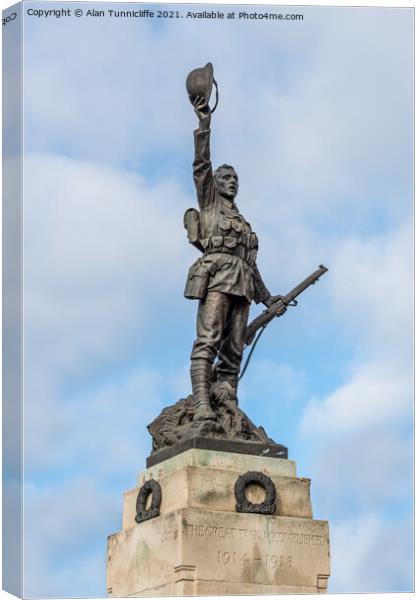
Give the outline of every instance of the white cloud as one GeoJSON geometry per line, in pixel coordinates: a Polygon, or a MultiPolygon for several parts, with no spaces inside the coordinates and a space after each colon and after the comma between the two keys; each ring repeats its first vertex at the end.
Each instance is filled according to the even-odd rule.
{"type": "Polygon", "coordinates": [[[413,339],[412,290],[412,233],[409,225],[403,225],[388,234],[382,234],[365,241],[358,239],[345,239],[337,244],[328,275],[331,292],[331,315],[336,318],[341,334],[352,341],[354,352],[352,360],[342,372],[343,384],[323,398],[312,398],[301,418],[301,430],[307,433],[310,429],[319,433],[335,431],[340,434],[402,421],[409,418],[412,399],[412,343],[413,339]]]}
{"type": "Polygon", "coordinates": [[[257,388],[261,394],[282,390],[282,399],[287,402],[295,400],[301,395],[306,383],[304,373],[294,370],[288,363],[278,363],[271,359],[255,359],[247,375],[248,380],[243,382],[246,387],[246,394],[255,397],[257,388]],[[263,393],[260,386],[264,386],[264,391],[263,393]]]}
{"type": "Polygon", "coordinates": [[[25,597],[76,597],[83,588],[85,596],[105,595],[106,536],[120,528],[121,500],[104,488],[100,488],[95,480],[79,477],[69,483],[58,486],[37,486],[25,483],[25,519],[24,552],[25,584],[24,591],[25,597]]]}
{"type": "Polygon", "coordinates": [[[140,366],[118,376],[110,374],[111,381],[77,388],[75,392],[64,398],[58,387],[53,387],[48,396],[39,377],[37,389],[27,396],[25,421],[25,594],[32,597],[68,597],[105,595],[105,549],[107,536],[121,529],[122,492],[135,486],[137,473],[144,469],[145,456],[151,453],[152,439],[145,428],[159,413],[165,405],[178,399],[173,393],[173,383],[179,380],[179,373],[146,370],[140,366]]]}
{"type": "Polygon", "coordinates": [[[410,226],[404,224],[391,231],[373,236],[366,240],[349,237],[336,243],[330,265],[330,318],[335,319],[342,338],[350,341],[353,351],[346,363],[342,363],[342,383],[321,398],[313,396],[302,413],[299,428],[300,445],[304,448],[302,467],[311,476],[315,515],[331,520],[332,564],[331,592],[372,592],[408,590],[412,584],[412,551],[410,539],[413,452],[411,427],[413,402],[412,355],[412,234],[410,226]],[[392,546],[398,547],[401,559],[395,559],[392,546]]]}
{"type": "Polygon", "coordinates": [[[39,148],[53,145],[84,157],[141,164],[145,157],[167,154],[184,165],[191,142],[191,131],[196,121],[185,92],[185,77],[190,69],[208,61],[211,42],[211,57],[220,86],[221,102],[214,116],[214,162],[234,162],[241,177],[241,197],[247,205],[269,201],[280,219],[284,212],[311,219],[340,218],[345,214],[360,223],[378,202],[385,203],[387,210],[399,211],[385,184],[380,198],[373,197],[372,183],[388,179],[390,168],[400,185],[409,172],[411,112],[410,11],[323,9],[305,8],[306,19],[298,24],[280,25],[269,24],[217,22],[218,38],[214,45],[214,23],[183,21],[159,31],[144,22],[140,37],[137,23],[117,24],[111,20],[71,22],[51,25],[46,20],[31,24],[26,61],[27,142],[39,148]],[[68,52],[68,38],[77,31],[78,45],[71,45],[71,61],[68,52]],[[153,61],[144,61],[145,56],[153,57],[153,61]]]}
{"type": "MultiPolygon", "coordinates": [[[[90,473],[98,483],[103,480],[111,481],[113,477],[134,477],[138,470],[143,467],[144,456],[151,452],[151,437],[147,434],[146,425],[154,419],[163,407],[165,395],[171,395],[172,389],[161,372],[146,369],[141,366],[119,376],[114,376],[112,381],[88,386],[86,390],[82,388],[64,398],[58,387],[40,386],[27,395],[25,406],[25,463],[27,476],[32,478],[41,472],[60,470],[66,478],[67,469],[72,472],[73,465],[78,465],[78,472],[90,473]]],[[[172,397],[173,403],[179,398],[172,397]]]]}
{"type": "Polygon", "coordinates": [[[333,431],[321,438],[314,432],[300,439],[310,456],[304,470],[312,479],[312,488],[315,516],[335,520],[354,517],[366,511],[378,514],[406,511],[412,498],[413,480],[412,466],[413,454],[413,445],[410,433],[403,429],[399,430],[387,429],[359,432],[341,436],[333,431]]]}
{"type": "Polygon", "coordinates": [[[345,433],[352,433],[362,430],[372,430],[372,428],[391,424],[395,425],[399,421],[407,419],[412,403],[413,382],[409,374],[400,372],[391,365],[377,363],[361,364],[343,385],[321,400],[312,399],[308,404],[302,417],[301,428],[304,433],[315,433],[319,435],[329,432],[339,436],[345,433]]]}
{"type": "Polygon", "coordinates": [[[334,311],[340,319],[344,331],[368,351],[378,357],[391,359],[403,367],[411,368],[413,313],[413,244],[411,223],[403,223],[386,234],[373,235],[367,240],[348,238],[338,244],[331,262],[330,281],[334,311]]]}
{"type": "Polygon", "coordinates": [[[331,548],[331,563],[332,575],[330,579],[329,592],[334,593],[351,593],[409,592],[413,590],[413,564],[405,558],[412,553],[413,541],[413,535],[411,523],[403,519],[399,519],[389,522],[379,517],[374,513],[365,513],[356,518],[343,521],[335,521],[330,524],[331,548]]]}
{"type": "Polygon", "coordinates": [[[183,303],[182,292],[186,268],[191,260],[182,225],[182,215],[189,202],[176,184],[170,182],[148,187],[139,176],[126,171],[54,156],[28,155],[25,164],[25,261],[24,265],[25,295],[25,350],[29,367],[39,372],[41,364],[57,377],[65,374],[73,376],[88,367],[101,366],[122,356],[135,345],[144,347],[150,334],[151,319],[156,319],[165,308],[165,298],[172,297],[172,306],[183,303]]]}
{"type": "MultiPolygon", "coordinates": [[[[302,44],[299,50],[289,38],[283,48],[277,43],[271,59],[262,67],[261,74],[248,69],[248,63],[236,74],[227,76],[227,91],[222,114],[215,114],[215,120],[223,119],[216,132],[222,137],[222,153],[231,161],[235,160],[241,177],[241,194],[249,205],[256,204],[255,213],[265,209],[269,198],[269,222],[281,222],[285,214],[293,216],[301,222],[311,221],[324,226],[327,222],[338,228],[353,222],[360,228],[371,215],[372,207],[394,215],[406,210],[412,198],[406,194],[401,198],[401,190],[407,191],[410,174],[412,111],[412,94],[410,54],[412,40],[408,34],[410,14],[400,11],[391,15],[387,10],[372,12],[326,8],[322,11],[309,10],[312,27],[302,29],[311,36],[311,44],[302,44]],[[398,187],[383,185],[391,173],[398,187]],[[245,78],[253,76],[252,94],[245,78]],[[237,107],[236,98],[240,98],[240,112],[237,107]]],[[[299,39],[300,31],[293,31],[294,43],[299,39]]]]}

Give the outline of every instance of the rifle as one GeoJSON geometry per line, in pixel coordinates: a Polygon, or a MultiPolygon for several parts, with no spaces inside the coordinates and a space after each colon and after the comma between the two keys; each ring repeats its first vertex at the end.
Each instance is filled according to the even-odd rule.
{"type": "Polygon", "coordinates": [[[302,292],[317,281],[328,270],[324,265],[319,265],[319,268],[311,274],[287,294],[272,304],[257,317],[247,326],[245,342],[245,346],[249,346],[253,341],[258,330],[261,329],[252,347],[239,379],[243,376],[249,363],[251,357],[259,338],[267,325],[275,317],[281,315],[288,306],[296,306],[298,302],[296,299],[302,292]]]}

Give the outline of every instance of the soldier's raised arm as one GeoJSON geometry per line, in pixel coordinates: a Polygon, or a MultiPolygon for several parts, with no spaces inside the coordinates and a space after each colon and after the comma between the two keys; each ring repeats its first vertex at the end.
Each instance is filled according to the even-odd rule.
{"type": "Polygon", "coordinates": [[[199,127],[194,132],[195,152],[193,166],[193,176],[197,194],[197,199],[200,210],[206,210],[211,206],[214,201],[215,195],[215,186],[210,155],[210,132],[211,112],[205,97],[197,96],[193,103],[194,109],[199,121],[199,127]]]}

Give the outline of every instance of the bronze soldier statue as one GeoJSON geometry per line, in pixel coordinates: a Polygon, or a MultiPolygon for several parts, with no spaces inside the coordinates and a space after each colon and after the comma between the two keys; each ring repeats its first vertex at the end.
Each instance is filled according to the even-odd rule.
{"type": "MultiPolygon", "coordinates": [[[[183,218],[189,239],[203,254],[192,266],[189,271],[185,292],[187,298],[199,299],[197,319],[197,335],[191,354],[191,377],[195,414],[195,419],[204,421],[215,419],[210,400],[210,385],[229,384],[234,395],[236,395],[250,306],[251,301],[269,306],[283,297],[272,296],[264,283],[257,266],[258,239],[251,226],[240,213],[235,202],[239,185],[237,173],[232,166],[224,164],[213,171],[210,156],[210,135],[211,113],[209,102],[213,81],[213,70],[210,62],[203,68],[192,71],[187,80],[187,89],[199,122],[198,129],[194,131],[195,152],[193,172],[199,210],[189,209],[183,218]]],[[[282,314],[286,309],[285,305],[280,307],[277,314],[282,314]]]]}
{"type": "Polygon", "coordinates": [[[211,62],[204,67],[193,70],[187,77],[187,91],[199,121],[198,129],[194,131],[195,149],[193,172],[199,210],[190,207],[184,215],[184,225],[187,230],[189,240],[202,254],[190,268],[184,293],[187,298],[199,300],[197,319],[197,335],[191,354],[191,370],[192,394],[165,408],[147,427],[153,439],[152,453],[147,462],[149,466],[192,447],[287,458],[287,448],[268,437],[263,427],[254,424],[238,405],[237,388],[244,346],[252,344],[242,375],[245,371],[259,338],[266,327],[275,317],[283,314],[288,307],[297,305],[297,297],[324,274],[328,269],[322,265],[284,296],[272,296],[263,281],[257,266],[258,239],[250,225],[240,213],[235,201],[238,191],[238,177],[233,166],[224,164],[213,172],[210,156],[210,133],[211,115],[218,103],[218,91],[211,62]],[[248,325],[249,306],[252,301],[265,304],[266,309],[248,325]],[[216,105],[210,110],[209,104],[213,83],[216,88],[216,105]]]}

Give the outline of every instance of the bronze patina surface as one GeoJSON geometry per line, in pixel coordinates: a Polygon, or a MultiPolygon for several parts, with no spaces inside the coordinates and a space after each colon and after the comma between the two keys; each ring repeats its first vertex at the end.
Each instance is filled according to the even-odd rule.
{"type": "Polygon", "coordinates": [[[255,453],[255,443],[262,447],[261,453],[268,452],[278,456],[282,453],[274,451],[273,447],[286,449],[269,438],[263,428],[255,426],[238,406],[237,390],[244,347],[251,343],[258,330],[262,331],[274,317],[284,314],[288,306],[295,306],[298,295],[328,270],[322,266],[285,296],[272,295],[264,282],[257,265],[259,240],[251,225],[240,212],[235,200],[239,189],[238,175],[232,165],[224,164],[213,170],[210,147],[212,111],[209,104],[213,80],[213,66],[209,63],[202,69],[194,69],[187,77],[187,91],[198,120],[198,127],[194,132],[194,150],[193,175],[198,207],[188,209],[184,216],[184,225],[187,230],[188,239],[202,254],[189,269],[184,294],[186,298],[198,300],[196,335],[191,354],[191,376],[192,394],[164,410],[148,427],[153,439],[153,453],[178,446],[193,438],[236,441],[251,444],[250,453],[255,453]],[[252,301],[263,304],[268,308],[248,326],[249,307],[252,301]]]}

